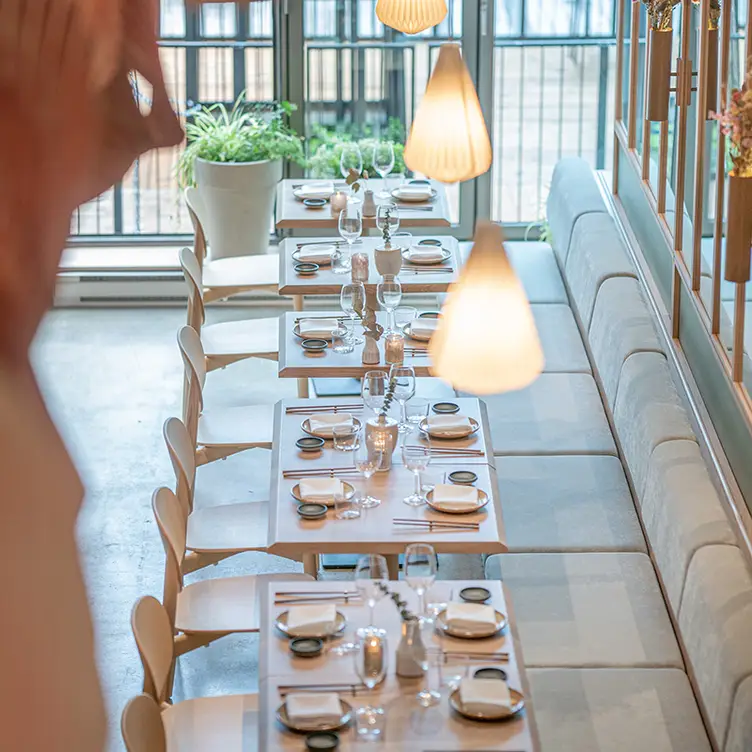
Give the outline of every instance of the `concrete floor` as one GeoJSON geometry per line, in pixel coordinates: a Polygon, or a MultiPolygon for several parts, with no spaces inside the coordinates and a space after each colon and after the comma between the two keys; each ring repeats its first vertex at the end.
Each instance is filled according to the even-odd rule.
{"type": "MultiPolygon", "coordinates": [[[[179,415],[182,367],[175,342],[176,329],[185,322],[184,310],[167,308],[145,309],[59,309],[48,314],[34,346],[33,359],[50,408],[89,490],[79,518],[78,537],[95,625],[99,670],[110,716],[110,750],[124,750],[119,731],[119,715],[127,699],[141,690],[142,671],[129,626],[130,609],[137,598],[148,593],[161,600],[164,554],[149,503],[155,487],[173,484],[173,474],[160,431],[166,417],[179,415]]],[[[257,690],[257,636],[230,636],[180,659],[175,684],[175,699],[257,690]]],[[[276,362],[248,361],[209,375],[206,406],[271,402],[295,394],[295,382],[276,379],[276,362]]],[[[197,482],[212,490],[216,503],[262,497],[268,494],[269,452],[254,450],[200,469],[197,482]]],[[[193,577],[197,578],[271,571],[297,571],[298,564],[261,553],[239,555],[193,577]]],[[[441,556],[440,575],[443,579],[482,578],[480,558],[475,556],[441,556]]],[[[268,315],[272,312],[235,309],[210,310],[210,320],[268,315]]],[[[350,575],[329,573],[327,579],[350,575]]]]}

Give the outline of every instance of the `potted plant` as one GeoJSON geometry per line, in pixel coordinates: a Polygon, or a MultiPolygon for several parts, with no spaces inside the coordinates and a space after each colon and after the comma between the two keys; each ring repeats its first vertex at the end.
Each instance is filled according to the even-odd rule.
{"type": "Polygon", "coordinates": [[[202,108],[186,126],[188,144],[178,161],[178,180],[182,187],[197,185],[200,203],[200,217],[209,241],[211,258],[267,253],[277,183],[282,177],[282,162],[288,160],[304,166],[305,160],[302,140],[286,123],[286,118],[296,108],[288,102],[259,105],[245,103],[243,92],[230,110],[221,103],[202,108]]]}

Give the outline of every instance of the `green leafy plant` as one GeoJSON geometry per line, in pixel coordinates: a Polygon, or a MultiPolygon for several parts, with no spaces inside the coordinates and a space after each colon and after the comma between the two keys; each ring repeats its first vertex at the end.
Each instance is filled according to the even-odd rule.
{"type": "Polygon", "coordinates": [[[302,139],[286,124],[286,118],[297,108],[289,102],[274,103],[269,105],[244,102],[244,91],[230,109],[221,103],[203,107],[186,126],[187,145],[180,157],[177,167],[178,182],[183,188],[194,184],[194,165],[197,158],[219,163],[245,163],[283,159],[305,166],[306,162],[302,139]]]}
{"type": "Polygon", "coordinates": [[[396,379],[391,376],[385,392],[384,402],[379,411],[379,418],[386,418],[394,398],[394,394],[396,386],[396,379]]]}
{"type": "Polygon", "coordinates": [[[406,601],[400,598],[398,594],[389,590],[389,589],[384,583],[378,582],[377,586],[383,594],[389,597],[393,602],[397,608],[403,621],[409,621],[417,618],[413,613],[408,610],[406,601]]]}

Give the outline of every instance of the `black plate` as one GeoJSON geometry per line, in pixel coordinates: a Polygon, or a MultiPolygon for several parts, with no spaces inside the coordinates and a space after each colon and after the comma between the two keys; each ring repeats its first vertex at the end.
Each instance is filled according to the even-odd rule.
{"type": "Polygon", "coordinates": [[[485,668],[480,668],[475,671],[473,675],[474,678],[483,679],[494,679],[506,681],[507,675],[505,671],[499,668],[487,667],[485,668]]]}
{"type": "Polygon", "coordinates": [[[323,649],[323,640],[319,638],[306,637],[292,639],[289,644],[290,651],[298,657],[311,658],[320,655],[323,649]]]}
{"type": "Polygon", "coordinates": [[[303,204],[308,208],[316,209],[320,209],[327,205],[327,199],[309,198],[303,200],[303,204]]]}
{"type": "Polygon", "coordinates": [[[297,512],[303,518],[312,520],[326,518],[327,508],[324,504],[306,502],[308,503],[302,503],[297,506],[297,512]]]}
{"type": "Polygon", "coordinates": [[[460,408],[456,403],[448,402],[437,402],[432,407],[433,412],[439,414],[453,414],[459,412],[460,408]]]}
{"type": "Polygon", "coordinates": [[[419,241],[418,244],[420,246],[427,246],[442,247],[442,242],[438,239],[427,238],[419,241]]]}
{"type": "Polygon", "coordinates": [[[320,268],[319,264],[312,262],[299,262],[294,264],[294,268],[295,272],[299,275],[311,275],[316,273],[320,268]]]}
{"type": "Polygon", "coordinates": [[[314,752],[320,750],[336,750],[339,746],[339,738],[337,734],[332,732],[313,732],[306,737],[306,749],[310,752],[314,752]]]}
{"type": "Polygon", "coordinates": [[[459,595],[462,600],[473,603],[483,603],[489,600],[491,596],[490,591],[482,587],[467,587],[460,591],[459,595]]]}
{"type": "Polygon", "coordinates": [[[449,474],[448,478],[452,483],[462,485],[471,485],[476,482],[478,478],[477,474],[471,471],[462,470],[460,471],[454,471],[449,474]]]}
{"type": "Polygon", "coordinates": [[[312,452],[319,451],[325,445],[325,441],[323,438],[310,436],[312,437],[305,437],[301,438],[296,441],[296,446],[304,452],[312,452]]]}
{"type": "Polygon", "coordinates": [[[309,338],[301,341],[301,347],[305,350],[311,352],[322,352],[326,350],[328,346],[328,342],[326,340],[317,338],[309,338]]]}

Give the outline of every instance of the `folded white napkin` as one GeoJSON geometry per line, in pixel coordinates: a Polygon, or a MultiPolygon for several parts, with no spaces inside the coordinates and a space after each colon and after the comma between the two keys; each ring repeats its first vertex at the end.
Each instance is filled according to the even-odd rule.
{"type": "Polygon", "coordinates": [[[435,332],[439,322],[439,320],[435,318],[415,318],[410,324],[410,328],[411,336],[418,338],[423,338],[430,339],[435,332]]]}
{"type": "Polygon", "coordinates": [[[512,703],[509,689],[505,681],[497,679],[485,679],[463,678],[460,685],[460,698],[464,711],[471,713],[496,715],[511,712],[512,703]]]}
{"type": "Polygon", "coordinates": [[[417,201],[429,200],[432,196],[432,188],[428,185],[404,185],[397,188],[395,192],[398,198],[417,201]]]}
{"type": "Polygon", "coordinates": [[[292,634],[304,636],[314,634],[320,634],[331,630],[336,621],[336,606],[330,602],[325,604],[317,604],[297,606],[291,606],[288,611],[287,624],[288,631],[292,634]]]}
{"type": "Polygon", "coordinates": [[[300,334],[307,337],[331,338],[334,331],[339,328],[339,322],[335,319],[321,318],[323,319],[302,319],[298,324],[300,334]]]}
{"type": "Polygon", "coordinates": [[[303,262],[310,262],[322,264],[330,263],[335,247],[334,245],[311,245],[303,245],[296,255],[298,261],[303,262]]]}
{"type": "Polygon", "coordinates": [[[428,417],[427,426],[429,434],[440,436],[466,436],[472,428],[472,425],[468,417],[458,413],[450,415],[432,415],[428,417]]]}
{"type": "Polygon", "coordinates": [[[416,262],[439,261],[443,260],[444,256],[443,249],[439,247],[412,247],[409,252],[408,259],[416,262]]]}
{"type": "Polygon", "coordinates": [[[340,720],[342,712],[339,696],[335,693],[325,693],[307,692],[287,695],[285,702],[288,716],[290,720],[299,721],[317,721],[334,724],[340,720]]]}
{"type": "Polygon", "coordinates": [[[461,486],[450,484],[435,484],[433,491],[433,503],[447,509],[460,511],[475,508],[478,504],[478,490],[470,486],[461,486]]]}
{"type": "Polygon", "coordinates": [[[494,626],[496,623],[496,617],[495,610],[492,606],[483,604],[450,602],[447,606],[445,619],[448,625],[456,629],[471,631],[477,630],[481,631],[485,628],[494,626]]]}
{"type": "Polygon", "coordinates": [[[301,198],[319,198],[328,199],[334,192],[334,183],[331,181],[323,181],[321,182],[313,182],[302,185],[297,191],[297,195],[301,198]]]}
{"type": "Polygon", "coordinates": [[[353,418],[351,414],[347,413],[323,413],[309,417],[309,430],[314,433],[323,437],[332,437],[334,428],[338,429],[343,428],[352,427],[353,423],[353,418]]]}
{"type": "Polygon", "coordinates": [[[333,502],[335,495],[339,495],[343,493],[343,488],[342,481],[336,478],[327,478],[314,477],[302,479],[299,484],[300,495],[303,500],[309,502],[317,503],[333,502]]]}

